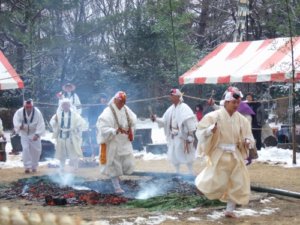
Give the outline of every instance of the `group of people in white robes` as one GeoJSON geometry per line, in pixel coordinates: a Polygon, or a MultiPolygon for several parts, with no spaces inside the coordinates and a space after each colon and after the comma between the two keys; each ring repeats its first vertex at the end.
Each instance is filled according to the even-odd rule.
{"type": "MultiPolygon", "coordinates": [[[[64,168],[66,159],[70,159],[76,169],[78,166],[78,161],[82,154],[81,146],[82,142],[82,133],[86,128],[87,124],[81,116],[80,101],[78,96],[75,92],[74,94],[75,86],[69,83],[63,86],[63,91],[62,95],[59,95],[59,103],[56,112],[51,119],[50,124],[53,129],[53,135],[56,140],[56,147],[55,156],[60,162],[62,168],[64,168]]],[[[43,116],[39,109],[35,107],[32,98],[24,101],[23,106],[16,111],[13,117],[14,130],[20,137],[22,148],[22,159],[25,170],[25,173],[36,173],[42,150],[41,136],[43,136],[45,132],[45,124],[43,116]]],[[[2,131],[2,120],[1,125],[0,136],[3,136],[2,131]]]]}
{"type": "MultiPolygon", "coordinates": [[[[227,202],[225,215],[229,217],[235,217],[234,210],[237,204],[247,204],[250,196],[250,180],[244,160],[248,155],[249,148],[255,143],[251,131],[251,125],[244,116],[237,112],[241,99],[242,93],[236,88],[229,88],[224,97],[224,106],[207,114],[198,122],[191,108],[183,102],[183,95],[179,89],[171,89],[169,94],[171,105],[160,118],[155,115],[151,115],[151,120],[164,128],[168,147],[168,158],[175,168],[176,173],[180,173],[180,165],[185,164],[190,174],[194,174],[193,165],[196,158],[197,150],[201,149],[205,155],[207,160],[205,167],[196,178],[195,183],[198,189],[209,199],[217,199],[227,202]],[[195,136],[198,140],[198,147],[194,146],[195,136]]],[[[99,146],[99,152],[100,172],[110,178],[115,192],[119,194],[124,193],[120,183],[120,176],[133,173],[134,167],[134,160],[132,144],[137,117],[133,111],[126,105],[127,97],[125,92],[119,90],[107,105],[103,112],[99,116],[96,124],[97,130],[97,142],[99,146]]],[[[87,129],[87,124],[81,116],[78,110],[79,98],[73,103],[69,93],[59,100],[59,108],[50,120],[56,142],[56,156],[59,160],[63,169],[66,159],[70,159],[77,169],[79,159],[82,155],[81,146],[82,142],[81,133],[87,129]]],[[[13,121],[15,129],[20,135],[23,148],[23,160],[26,173],[36,171],[41,150],[41,137],[45,130],[44,120],[41,113],[33,104],[32,100],[24,101],[24,106],[15,113],[13,121]]],[[[64,90],[68,92],[74,91],[73,85],[67,85],[64,90]]]]}

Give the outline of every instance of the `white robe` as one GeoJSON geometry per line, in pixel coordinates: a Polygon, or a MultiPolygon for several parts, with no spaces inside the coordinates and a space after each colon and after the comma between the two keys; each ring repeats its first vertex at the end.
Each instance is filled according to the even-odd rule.
{"type": "Polygon", "coordinates": [[[206,166],[197,177],[195,183],[198,189],[210,199],[219,199],[222,201],[231,201],[238,204],[248,204],[250,193],[250,179],[244,160],[247,156],[248,152],[244,145],[245,138],[249,139],[252,145],[254,142],[251,130],[251,126],[247,119],[238,112],[235,112],[231,117],[228,113],[225,108],[221,108],[204,116],[202,120],[198,124],[196,134],[199,142],[202,143],[203,150],[207,157],[207,161],[206,166]],[[217,122],[217,129],[215,133],[212,133],[211,130],[214,126],[217,122]]]}
{"type": "Polygon", "coordinates": [[[1,117],[0,120],[0,136],[3,135],[3,127],[1,117]]]}
{"type": "Polygon", "coordinates": [[[74,95],[63,95],[62,98],[60,98],[58,102],[58,106],[57,113],[58,113],[62,112],[61,103],[62,99],[64,98],[68,98],[70,100],[71,104],[71,110],[72,110],[80,114],[82,113],[81,104],[81,102],[77,94],[75,93],[72,94],[74,95]]]}
{"type": "MultiPolygon", "coordinates": [[[[101,144],[105,143],[107,151],[106,156],[107,156],[105,165],[101,165],[100,169],[101,173],[110,177],[114,177],[132,173],[133,171],[133,152],[132,143],[128,140],[128,135],[119,133],[118,135],[117,132],[118,126],[113,113],[109,106],[102,111],[102,114],[98,118],[96,126],[98,131],[97,142],[101,144]]],[[[127,117],[125,111],[125,106],[131,121],[131,126],[133,130],[136,124],[137,116],[125,105],[120,111],[113,102],[111,104],[115,111],[120,125],[122,129],[128,130],[128,124],[127,117]]]]}
{"type": "Polygon", "coordinates": [[[54,114],[50,120],[50,124],[53,129],[53,136],[56,140],[56,150],[55,157],[61,161],[64,165],[66,159],[74,160],[78,160],[79,158],[83,156],[81,148],[82,142],[82,132],[87,129],[87,124],[83,118],[77,113],[71,110],[70,109],[70,114],[67,112],[64,113],[64,127],[61,127],[62,123],[62,112],[54,114]],[[70,121],[70,127],[68,127],[69,114],[71,118],[70,121]]]}
{"type": "Polygon", "coordinates": [[[43,117],[41,112],[35,107],[33,107],[34,113],[34,116],[32,111],[30,115],[25,114],[27,122],[26,124],[25,119],[23,113],[24,108],[22,107],[16,111],[13,118],[14,130],[19,134],[21,138],[22,152],[22,156],[24,167],[27,169],[36,169],[40,158],[42,148],[41,143],[41,137],[34,141],[33,140],[34,135],[36,134],[40,137],[44,134],[45,130],[45,125],[43,117]],[[33,117],[32,123],[31,121],[32,115],[33,117]],[[21,130],[21,125],[23,127],[21,130]]]}
{"type": "Polygon", "coordinates": [[[196,157],[196,151],[192,142],[185,146],[186,141],[190,135],[192,138],[194,135],[193,133],[196,129],[197,120],[193,112],[190,107],[186,104],[182,102],[175,107],[174,104],[170,106],[164,114],[162,118],[157,118],[158,125],[161,127],[164,127],[165,134],[167,139],[168,149],[168,158],[174,166],[178,166],[180,164],[192,164],[196,157]],[[187,146],[190,152],[188,153],[184,151],[187,146]]]}

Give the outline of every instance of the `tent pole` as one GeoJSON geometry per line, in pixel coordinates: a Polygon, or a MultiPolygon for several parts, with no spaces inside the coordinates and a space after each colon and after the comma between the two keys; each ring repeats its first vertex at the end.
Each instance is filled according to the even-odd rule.
{"type": "Polygon", "coordinates": [[[291,51],[292,65],[291,64],[292,68],[292,132],[293,150],[293,164],[296,164],[296,147],[297,149],[296,142],[296,122],[295,101],[296,94],[295,85],[295,72],[294,55],[293,36],[292,31],[292,27],[290,15],[290,10],[288,0],[286,0],[286,6],[288,17],[289,32],[290,40],[291,51]]]}

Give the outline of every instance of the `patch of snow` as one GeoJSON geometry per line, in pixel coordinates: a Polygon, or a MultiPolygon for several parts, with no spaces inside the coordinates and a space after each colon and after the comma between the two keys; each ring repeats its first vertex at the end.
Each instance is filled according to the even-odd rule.
{"type": "Polygon", "coordinates": [[[208,214],[207,217],[212,220],[217,220],[223,217],[224,217],[224,212],[220,211],[213,211],[212,214],[208,214]]]}
{"type": "Polygon", "coordinates": [[[235,210],[234,212],[238,217],[249,216],[257,216],[258,212],[254,210],[250,209],[237,209],[239,210],[235,210]]]}
{"type": "MultiPolygon", "coordinates": [[[[235,210],[234,212],[237,216],[238,217],[251,216],[268,215],[272,215],[270,214],[277,212],[275,211],[279,211],[279,208],[270,208],[268,207],[263,209],[259,212],[255,211],[256,210],[244,208],[235,210]]],[[[217,220],[222,218],[225,217],[223,211],[213,211],[212,214],[207,215],[208,218],[212,220],[217,220]]]]}
{"type": "Polygon", "coordinates": [[[171,216],[167,215],[159,215],[155,216],[151,216],[147,218],[142,217],[138,217],[134,220],[136,221],[131,222],[124,220],[120,223],[117,224],[119,225],[143,225],[141,224],[150,225],[158,225],[167,220],[178,220],[178,218],[176,217],[171,216]]]}
{"type": "Polygon", "coordinates": [[[200,221],[201,219],[197,217],[190,217],[186,220],[191,221],[200,221]]]}
{"type": "Polygon", "coordinates": [[[270,215],[276,212],[277,211],[279,211],[279,208],[266,208],[262,210],[258,213],[261,215],[270,215]]]}
{"type": "Polygon", "coordinates": [[[135,151],[134,154],[135,158],[141,158],[146,161],[151,160],[160,160],[168,158],[166,154],[154,154],[150,152],[146,152],[146,150],[142,150],[144,151],[135,151]]]}
{"type": "Polygon", "coordinates": [[[300,153],[296,153],[296,157],[298,162],[296,165],[292,163],[293,152],[291,150],[287,149],[283,149],[276,147],[266,147],[268,148],[263,148],[259,151],[258,152],[258,159],[255,161],[266,162],[272,164],[277,164],[282,165],[285,167],[300,167],[299,161],[300,159],[300,153]]]}
{"type": "Polygon", "coordinates": [[[109,221],[104,221],[106,220],[102,221],[103,220],[99,221],[96,221],[84,223],[87,225],[110,225],[109,221]]]}
{"type": "Polygon", "coordinates": [[[268,197],[270,198],[262,199],[261,198],[260,203],[264,204],[269,203],[274,199],[276,198],[272,197],[268,197]]]}

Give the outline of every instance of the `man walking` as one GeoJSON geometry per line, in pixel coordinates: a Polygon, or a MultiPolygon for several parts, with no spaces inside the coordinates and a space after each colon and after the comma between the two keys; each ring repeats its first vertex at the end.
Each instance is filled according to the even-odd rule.
{"type": "Polygon", "coordinates": [[[188,105],[183,102],[182,94],[179,89],[170,89],[170,98],[172,105],[167,109],[162,118],[157,118],[155,114],[151,116],[152,121],[156,121],[160,127],[164,127],[165,134],[167,138],[168,150],[168,158],[174,166],[176,170],[176,173],[179,173],[181,164],[186,164],[190,173],[193,174],[193,163],[196,157],[195,148],[193,144],[194,140],[194,132],[196,129],[196,123],[197,123],[195,115],[192,110],[188,105]]]}
{"type": "Polygon", "coordinates": [[[23,151],[22,154],[23,163],[25,168],[25,173],[36,172],[37,170],[38,164],[40,157],[42,148],[41,141],[41,137],[45,131],[45,125],[43,117],[41,112],[37,108],[33,106],[33,103],[32,99],[28,99],[28,100],[24,102],[24,106],[16,111],[14,115],[13,120],[14,128],[15,132],[19,134],[21,138],[21,143],[23,151]]]}
{"type": "Polygon", "coordinates": [[[244,205],[248,203],[250,194],[250,178],[244,160],[247,158],[250,145],[254,145],[254,140],[251,131],[251,127],[249,121],[237,111],[241,98],[241,94],[238,90],[232,90],[227,92],[224,99],[224,107],[205,115],[202,120],[198,123],[196,134],[199,142],[203,143],[204,152],[207,157],[207,161],[206,166],[197,177],[195,183],[198,189],[209,199],[218,199],[227,203],[227,207],[225,212],[225,216],[230,217],[236,217],[233,211],[237,204],[244,205]]]}
{"type": "Polygon", "coordinates": [[[51,118],[50,123],[53,129],[53,135],[56,140],[56,151],[55,156],[60,162],[61,169],[64,170],[65,164],[66,159],[70,159],[70,163],[74,166],[75,170],[78,169],[79,158],[83,156],[81,148],[82,142],[82,132],[87,129],[87,124],[81,116],[76,112],[71,110],[71,101],[67,98],[61,99],[61,107],[62,111],[57,113],[51,118]]]}
{"type": "Polygon", "coordinates": [[[132,173],[134,168],[134,161],[132,144],[133,138],[133,130],[135,126],[137,118],[135,114],[126,105],[126,93],[122,91],[118,91],[108,105],[99,117],[97,122],[98,136],[98,143],[100,143],[100,157],[101,173],[111,178],[115,193],[120,194],[125,192],[121,187],[119,182],[120,176],[132,173]]]}

